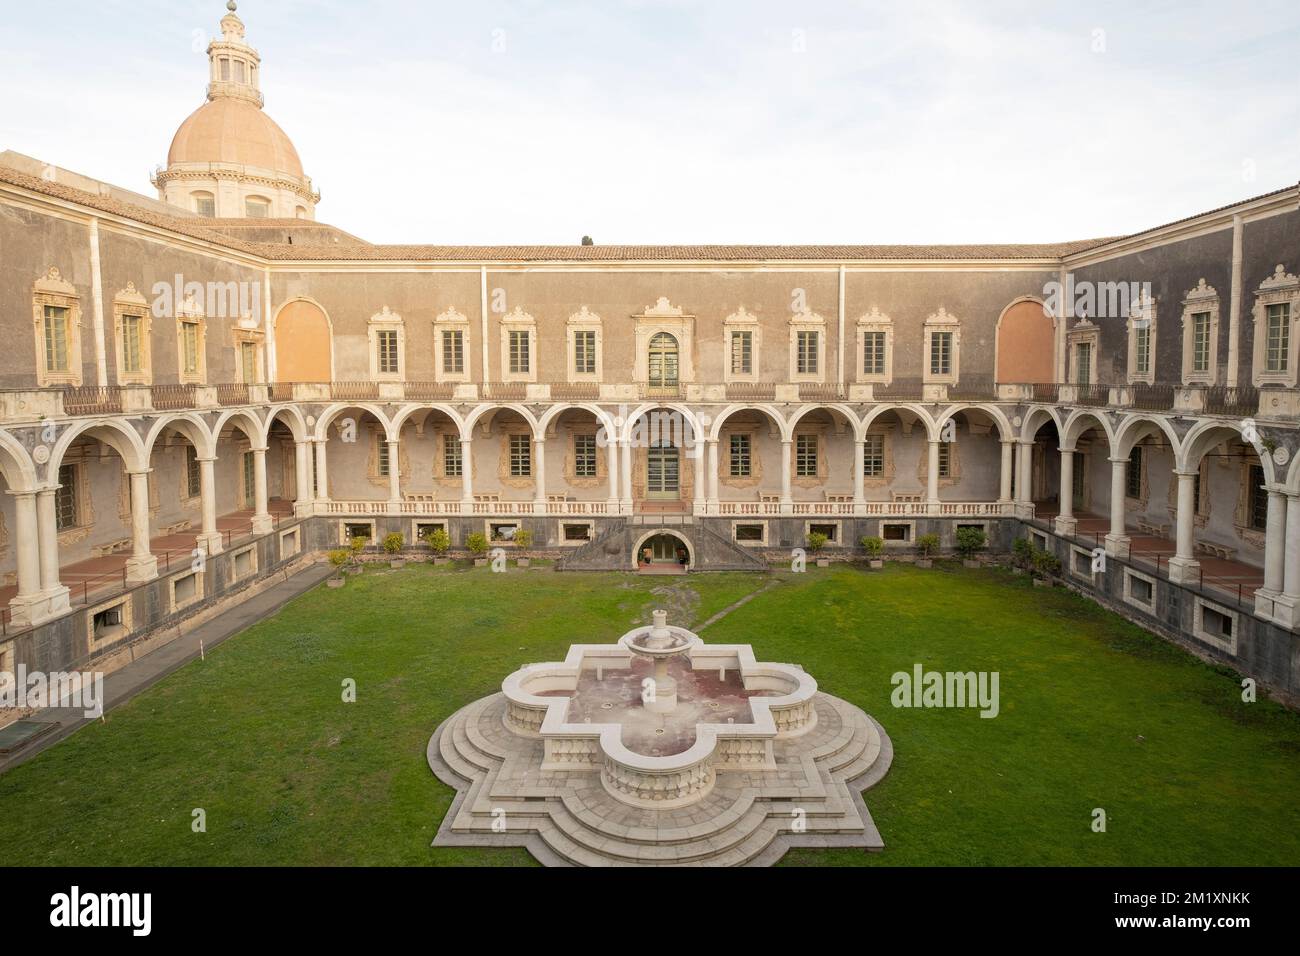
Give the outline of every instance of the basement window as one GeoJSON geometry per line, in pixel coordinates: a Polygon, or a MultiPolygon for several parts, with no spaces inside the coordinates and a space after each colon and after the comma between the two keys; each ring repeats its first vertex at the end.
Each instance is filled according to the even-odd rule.
{"type": "Polygon", "coordinates": [[[126,635],[129,630],[126,604],[125,600],[113,604],[101,607],[93,611],[91,617],[91,631],[92,639],[96,641],[114,640],[126,635]]]}

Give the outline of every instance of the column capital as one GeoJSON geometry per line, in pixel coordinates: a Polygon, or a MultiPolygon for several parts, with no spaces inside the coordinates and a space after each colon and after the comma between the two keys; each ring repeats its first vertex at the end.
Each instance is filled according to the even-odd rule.
{"type": "Polygon", "coordinates": [[[6,489],[4,493],[14,496],[15,498],[34,497],[39,493],[40,489],[28,489],[24,490],[20,489],[6,489]]]}
{"type": "Polygon", "coordinates": [[[136,475],[146,476],[153,472],[153,468],[148,468],[131,470],[133,469],[127,469],[127,474],[133,477],[138,476],[136,475]]]}

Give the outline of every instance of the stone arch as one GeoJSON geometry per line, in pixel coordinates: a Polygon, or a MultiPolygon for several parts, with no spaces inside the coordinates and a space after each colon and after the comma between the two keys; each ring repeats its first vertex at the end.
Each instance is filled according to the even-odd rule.
{"type": "Polygon", "coordinates": [[[34,490],[37,483],[35,467],[27,451],[13,435],[6,431],[0,430],[0,473],[11,491],[27,491],[34,490]]]}
{"type": "Polygon", "coordinates": [[[1105,435],[1112,454],[1115,447],[1115,438],[1114,431],[1104,415],[1089,409],[1076,409],[1067,418],[1060,432],[1061,437],[1060,448],[1073,448],[1081,436],[1091,428],[1099,427],[1105,435]]]}
{"type": "Polygon", "coordinates": [[[300,410],[293,405],[277,406],[271,414],[267,416],[262,433],[261,439],[263,444],[267,444],[271,431],[278,420],[283,420],[292,434],[295,441],[301,441],[308,440],[310,436],[307,424],[300,410]]]}
{"type": "Polygon", "coordinates": [[[160,418],[151,428],[144,442],[144,452],[146,461],[151,460],[156,443],[166,430],[171,429],[184,436],[193,446],[200,457],[215,457],[215,437],[208,429],[205,423],[197,415],[190,413],[181,413],[160,418]]]}
{"type": "Polygon", "coordinates": [[[812,403],[801,406],[791,415],[788,425],[786,437],[792,436],[795,427],[803,417],[812,412],[820,410],[832,411],[841,415],[849,422],[853,429],[855,442],[862,439],[866,431],[865,426],[855,413],[848,406],[836,403],[830,403],[824,404],[812,403]]]}
{"type": "Polygon", "coordinates": [[[1031,406],[1025,415],[1020,434],[1021,442],[1032,443],[1040,428],[1050,421],[1057,429],[1058,435],[1062,432],[1063,424],[1058,411],[1054,408],[1047,406],[1031,406]]]}
{"type": "Polygon", "coordinates": [[[535,416],[525,406],[515,403],[487,404],[481,405],[472,410],[464,420],[462,427],[462,440],[473,440],[472,430],[474,426],[486,416],[494,416],[498,411],[508,410],[517,414],[528,423],[534,437],[539,439],[544,437],[535,416]]]}
{"type": "Polygon", "coordinates": [[[696,552],[688,537],[679,531],[668,527],[658,527],[644,531],[635,542],[630,556],[631,570],[635,571],[639,569],[638,557],[644,544],[652,538],[661,535],[666,535],[680,541],[686,549],[688,558],[687,569],[696,568],[696,552]]]}
{"type": "Polygon", "coordinates": [[[356,408],[365,411],[374,417],[384,426],[386,437],[391,441],[394,437],[388,418],[379,406],[369,403],[347,402],[340,402],[330,406],[322,412],[317,422],[315,432],[315,439],[323,441],[328,439],[328,426],[344,412],[349,409],[356,408]]]}
{"type": "Polygon", "coordinates": [[[606,436],[616,435],[617,427],[613,418],[603,409],[593,403],[557,403],[549,408],[538,421],[537,425],[539,433],[544,434],[551,422],[561,416],[564,412],[572,410],[582,410],[591,413],[604,429],[606,436]]]}
{"type": "Polygon", "coordinates": [[[861,434],[865,435],[874,421],[882,415],[889,412],[903,410],[915,415],[923,424],[926,429],[928,440],[934,441],[939,439],[938,425],[923,406],[911,403],[894,404],[883,403],[875,406],[868,412],[861,424],[861,434]]]}
{"type": "Polygon", "coordinates": [[[1220,421],[1199,421],[1184,437],[1181,449],[1175,459],[1177,469],[1184,473],[1194,472],[1200,465],[1202,459],[1211,448],[1226,441],[1237,440],[1254,449],[1264,471],[1266,483],[1270,485],[1275,484],[1274,468],[1271,455],[1262,454],[1249,443],[1245,442],[1240,429],[1226,422],[1220,421]]]}
{"type": "Polygon", "coordinates": [[[645,413],[660,409],[664,409],[681,414],[690,425],[696,440],[702,440],[706,433],[695,413],[688,407],[679,403],[655,402],[644,402],[631,412],[623,423],[620,432],[620,440],[626,441],[631,437],[634,425],[645,413]]]}
{"type": "MultiPolygon", "coordinates": [[[[732,416],[737,413],[750,410],[757,411],[770,419],[776,426],[783,440],[790,437],[789,425],[776,409],[761,404],[739,403],[728,406],[721,411],[717,418],[713,420],[708,436],[709,440],[716,441],[720,438],[722,425],[732,416]]],[[[857,423],[855,418],[855,428],[857,423]]]]}
{"type": "Polygon", "coordinates": [[[232,409],[222,414],[218,419],[212,431],[214,446],[219,440],[222,433],[228,425],[234,425],[244,432],[252,447],[262,447],[264,443],[264,437],[269,425],[265,425],[259,417],[248,409],[232,409]]]}
{"type": "Polygon", "coordinates": [[[994,405],[979,403],[964,403],[950,406],[943,411],[935,421],[935,429],[941,434],[945,422],[962,412],[970,410],[979,411],[988,416],[997,426],[1000,440],[1006,441],[1015,439],[1014,429],[1002,409],[994,405]]]}
{"type": "Polygon", "coordinates": [[[1170,424],[1164,419],[1146,415],[1132,414],[1125,417],[1115,430],[1115,435],[1112,445],[1113,457],[1128,458],[1134,446],[1144,439],[1155,434],[1162,434],[1168,441],[1176,464],[1180,454],[1182,443],[1170,424]]]}
{"type": "Polygon", "coordinates": [[[997,321],[995,335],[995,383],[1026,383],[1051,382],[1055,380],[1057,319],[1046,311],[1042,300],[1033,296],[1023,296],[1014,300],[1004,308],[997,321]]]}
{"type": "Polygon", "coordinates": [[[59,467],[67,450],[75,439],[84,435],[100,441],[112,448],[122,459],[129,472],[144,471],[149,465],[143,442],[138,434],[126,424],[113,419],[96,419],[82,422],[70,428],[61,435],[52,451],[47,471],[52,483],[56,482],[59,467]]]}
{"type": "Polygon", "coordinates": [[[315,300],[305,296],[297,296],[281,305],[273,318],[273,337],[276,353],[275,380],[283,382],[326,382],[334,380],[334,364],[332,323],[325,309],[315,300]]]}

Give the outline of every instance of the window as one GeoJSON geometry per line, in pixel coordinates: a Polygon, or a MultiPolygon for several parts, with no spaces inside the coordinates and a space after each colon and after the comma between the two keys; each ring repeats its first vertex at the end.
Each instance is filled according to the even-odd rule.
{"type": "Polygon", "coordinates": [[[245,215],[249,218],[268,218],[270,215],[270,201],[259,197],[248,197],[245,202],[245,215]]]}
{"type": "Polygon", "coordinates": [[[122,371],[129,373],[137,373],[142,371],[142,365],[141,328],[143,321],[142,317],[134,315],[122,315],[119,320],[121,329],[122,371]]]}
{"type": "Polygon", "coordinates": [[[59,487],[55,493],[56,530],[60,531],[77,527],[79,514],[77,480],[79,476],[77,465],[61,465],[58,470],[59,487]]]}
{"type": "Polygon", "coordinates": [[[731,370],[733,374],[742,375],[748,375],[752,373],[753,367],[753,332],[748,330],[736,330],[731,333],[731,370]]]}
{"type": "Polygon", "coordinates": [[[525,330],[509,330],[508,334],[509,350],[509,370],[511,374],[528,374],[530,370],[530,333],[525,330]]]}
{"type": "Polygon", "coordinates": [[[463,459],[462,444],[458,435],[448,434],[444,436],[443,455],[443,468],[444,478],[461,477],[463,473],[462,466],[463,459]]]}
{"type": "Polygon", "coordinates": [[[731,434],[729,441],[729,473],[731,477],[750,477],[752,473],[751,446],[751,436],[747,434],[731,434]]]}
{"type": "Polygon", "coordinates": [[[201,496],[201,466],[194,446],[186,444],[185,448],[186,470],[186,489],[187,497],[193,499],[201,496]]]}
{"type": "Polygon", "coordinates": [[[255,457],[253,452],[247,450],[241,457],[243,486],[242,502],[244,509],[251,509],[255,507],[255,497],[256,493],[255,484],[255,457]]]}
{"type": "Polygon", "coordinates": [[[868,434],[865,439],[863,446],[863,477],[868,478],[878,478],[883,476],[884,468],[884,450],[883,435],[877,435],[868,434]]]}
{"type": "Polygon", "coordinates": [[[662,332],[655,335],[650,339],[648,357],[648,382],[653,387],[665,387],[676,386],[679,381],[679,354],[677,341],[671,334],[662,332]]]}
{"type": "Polygon", "coordinates": [[[200,372],[200,326],[198,322],[181,320],[180,325],[182,373],[189,376],[197,376],[200,372]]]}
{"type": "Polygon", "coordinates": [[[765,536],[765,526],[762,524],[736,524],[734,527],[734,540],[740,543],[763,543],[765,536]]]}
{"type": "Polygon", "coordinates": [[[1075,381],[1077,385],[1087,386],[1091,384],[1092,343],[1084,342],[1076,345],[1076,376],[1075,381]]]}
{"type": "Polygon", "coordinates": [[[220,66],[220,79],[225,82],[229,81],[231,76],[230,69],[230,58],[222,57],[219,62],[220,66]]]}
{"type": "Polygon", "coordinates": [[[1085,479],[1086,457],[1083,453],[1075,451],[1073,455],[1073,465],[1071,470],[1072,486],[1072,501],[1075,509],[1084,509],[1086,502],[1086,484],[1085,479]]]}
{"type": "Polygon", "coordinates": [[[377,474],[381,477],[388,477],[390,474],[390,446],[384,435],[376,435],[377,449],[377,474]]]}
{"type": "Polygon", "coordinates": [[[1289,303],[1274,303],[1267,307],[1266,372],[1285,373],[1288,369],[1289,347],[1289,303]]]}
{"type": "Polygon", "coordinates": [[[1205,372],[1209,371],[1210,355],[1210,312],[1198,312],[1193,314],[1192,319],[1193,330],[1192,357],[1192,371],[1197,372],[1205,372]]]}
{"type": "Polygon", "coordinates": [[[811,330],[802,330],[797,333],[797,357],[796,370],[798,374],[807,375],[816,375],[818,370],[819,332],[811,330]]]}
{"type": "Polygon", "coordinates": [[[817,453],[817,435],[796,435],[796,454],[795,471],[796,477],[816,477],[818,464],[817,453]]]}
{"type": "Polygon", "coordinates": [[[952,375],[952,353],[953,333],[949,331],[937,331],[931,333],[930,344],[930,375],[952,375]]]}
{"type": "Polygon", "coordinates": [[[397,374],[399,370],[398,334],[396,330],[379,330],[376,334],[377,361],[378,371],[382,374],[397,374]]]}
{"type": "Polygon", "coordinates": [[[194,212],[203,217],[212,218],[216,216],[215,199],[211,193],[203,192],[197,192],[192,195],[194,212]]]}
{"type": "Polygon", "coordinates": [[[235,73],[234,74],[236,83],[244,83],[246,80],[246,63],[242,60],[236,59],[234,62],[235,73]]]}
{"type": "Polygon", "coordinates": [[[1268,492],[1265,486],[1265,479],[1262,467],[1258,465],[1250,465],[1248,471],[1248,524],[1251,529],[1263,531],[1267,529],[1268,492]]]}
{"type": "Polygon", "coordinates": [[[1134,328],[1134,366],[1133,370],[1135,375],[1148,375],[1151,370],[1150,359],[1151,330],[1149,324],[1142,324],[1134,328]]]}
{"type": "Polygon", "coordinates": [[[594,374],[596,370],[596,333],[592,330],[579,330],[574,332],[573,342],[574,358],[574,370],[576,374],[594,374]]]}
{"type": "Polygon", "coordinates": [[[828,543],[834,543],[837,541],[839,528],[838,524],[832,523],[827,523],[823,524],[808,524],[808,534],[821,534],[826,538],[828,543]]]}
{"type": "Polygon", "coordinates": [[[1126,497],[1133,499],[1141,499],[1143,457],[1141,446],[1135,446],[1130,453],[1126,470],[1126,497]]]}
{"type": "Polygon", "coordinates": [[[946,479],[951,477],[951,443],[945,442],[941,442],[938,446],[938,477],[946,479]]]}
{"type": "Polygon", "coordinates": [[[886,336],[885,331],[865,331],[863,335],[863,366],[862,370],[864,375],[884,375],[886,370],[885,360],[886,336]]]}
{"type": "Polygon", "coordinates": [[[680,467],[678,449],[670,445],[656,445],[647,449],[647,494],[653,497],[675,497],[679,492],[679,479],[680,467]]]}
{"type": "Polygon", "coordinates": [[[258,380],[257,346],[255,342],[242,340],[239,344],[240,352],[240,365],[241,381],[246,384],[255,384],[258,380]]]}
{"type": "Polygon", "coordinates": [[[69,370],[69,308],[46,305],[44,311],[45,368],[47,372],[65,372],[69,370]]]}
{"type": "Polygon", "coordinates": [[[881,536],[884,541],[889,542],[905,542],[911,539],[912,523],[884,523],[881,527],[881,536]]]}
{"type": "Polygon", "coordinates": [[[442,372],[452,374],[463,373],[465,369],[464,356],[464,331],[457,329],[453,330],[449,329],[442,332],[442,372]]]}
{"type": "Polygon", "coordinates": [[[532,473],[531,468],[531,436],[524,434],[509,435],[509,459],[510,477],[530,477],[532,473]]]}
{"type": "Polygon", "coordinates": [[[597,478],[597,449],[596,436],[590,434],[574,435],[574,473],[577,478],[597,478]]]}
{"type": "Polygon", "coordinates": [[[562,537],[565,542],[583,542],[590,541],[592,537],[592,525],[584,523],[565,523],[561,525],[562,531],[562,537]]]}

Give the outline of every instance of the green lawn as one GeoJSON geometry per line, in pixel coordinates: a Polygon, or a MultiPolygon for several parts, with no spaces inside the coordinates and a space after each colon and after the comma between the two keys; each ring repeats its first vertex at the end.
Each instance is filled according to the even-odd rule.
{"type": "Polygon", "coordinates": [[[1128,865],[1294,864],[1300,854],[1300,718],[1269,702],[1243,704],[1235,675],[1206,665],[1063,589],[1042,590],[999,570],[810,568],[807,574],[728,574],[649,579],[623,574],[557,574],[543,567],[501,574],[420,564],[395,572],[371,569],[339,591],[320,587],[69,739],[0,777],[0,845],[11,848],[6,862],[36,864],[529,864],[525,851],[445,849],[428,846],[453,794],[427,768],[424,747],[437,724],[459,706],[498,689],[501,678],[525,662],[560,659],[570,643],[610,641],[666,603],[674,622],[699,624],[749,593],[767,589],[702,632],[707,642],[752,642],[759,659],[801,662],[826,690],[863,706],[883,724],[896,747],[893,767],[865,797],[886,842],[885,852],[796,851],[785,862],[809,865],[1013,864],[1128,865]],[[927,669],[1000,672],[1001,713],[983,720],[975,710],[892,708],[890,676],[919,662],[927,669]],[[191,832],[192,809],[206,810],[207,833],[191,832]],[[1093,809],[1107,811],[1107,833],[1092,832],[1093,809]],[[357,703],[342,703],[342,683],[356,680],[357,703]]]}

